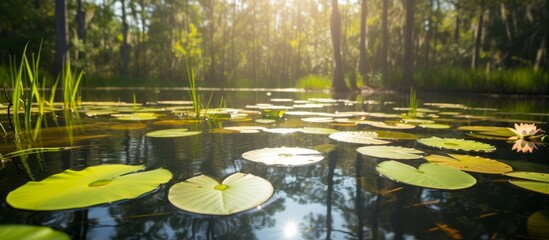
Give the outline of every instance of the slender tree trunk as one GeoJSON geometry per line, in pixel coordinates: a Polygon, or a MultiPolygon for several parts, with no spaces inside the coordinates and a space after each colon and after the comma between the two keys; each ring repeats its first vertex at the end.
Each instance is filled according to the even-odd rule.
{"type": "Polygon", "coordinates": [[[56,33],[56,55],[55,74],[57,75],[61,73],[63,66],[66,62],[70,61],[70,58],[68,42],[69,41],[68,36],[67,11],[66,0],[56,0],[55,5],[55,11],[56,33]]]}
{"type": "Polygon", "coordinates": [[[121,58],[121,75],[125,77],[128,77],[129,73],[129,66],[130,50],[130,46],[128,42],[128,38],[129,26],[126,19],[126,13],[125,0],[121,0],[122,20],[122,35],[123,39],[122,45],[120,50],[121,58]]]}
{"type": "MultiPolygon", "coordinates": [[[[82,45],[85,41],[85,13],[82,8],[82,0],[77,0],[77,10],[76,14],[77,30],[77,34],[78,40],[82,45]]],[[[84,52],[81,53],[77,47],[75,50],[75,60],[77,60],[83,57],[84,52]]]]}
{"type": "Polygon", "coordinates": [[[215,19],[214,18],[215,2],[214,0],[210,0],[210,8],[208,12],[209,24],[209,34],[210,62],[210,67],[209,72],[210,78],[209,80],[214,83],[217,79],[216,72],[216,62],[214,44],[215,19]]]}
{"type": "Polygon", "coordinates": [[[539,70],[542,64],[544,57],[547,53],[547,46],[546,42],[547,38],[547,33],[546,33],[543,38],[541,42],[540,46],[537,51],[536,56],[535,64],[534,66],[534,70],[539,70]]]}
{"type": "Polygon", "coordinates": [[[332,0],[332,5],[331,28],[331,33],[333,49],[335,68],[333,74],[333,78],[332,87],[335,92],[343,92],[349,90],[345,82],[344,78],[343,67],[343,63],[341,53],[341,18],[339,13],[338,4],[338,0],[332,0]]]}
{"type": "Polygon", "coordinates": [[[380,59],[381,69],[382,81],[386,81],[388,77],[388,52],[389,44],[390,38],[389,40],[388,25],[388,0],[382,0],[382,13],[381,26],[382,30],[381,43],[381,48],[380,59]]]}
{"type": "Polygon", "coordinates": [[[361,23],[360,28],[359,59],[359,63],[358,65],[359,71],[362,76],[363,82],[363,86],[365,87],[369,87],[368,74],[369,70],[367,57],[366,42],[367,20],[367,0],[362,0],[361,7],[361,23]]]}
{"type": "Polygon", "coordinates": [[[414,66],[413,57],[413,38],[414,22],[415,0],[405,0],[406,18],[406,25],[404,31],[404,44],[403,79],[403,83],[400,87],[402,91],[414,86],[413,85],[413,64],[414,66]]]}
{"type": "Polygon", "coordinates": [[[472,56],[471,67],[473,69],[477,68],[479,64],[480,53],[481,49],[483,25],[484,19],[484,15],[485,11],[483,6],[480,10],[480,15],[478,21],[475,32],[475,38],[474,51],[472,56]]]}

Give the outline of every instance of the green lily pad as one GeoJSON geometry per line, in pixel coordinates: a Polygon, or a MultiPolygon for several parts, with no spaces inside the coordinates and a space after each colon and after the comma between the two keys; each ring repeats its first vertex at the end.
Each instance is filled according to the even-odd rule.
{"type": "Polygon", "coordinates": [[[216,180],[204,175],[196,176],[174,185],[170,189],[168,195],[168,200],[176,207],[186,211],[200,214],[217,215],[228,215],[244,211],[259,206],[270,198],[274,191],[272,184],[266,180],[251,174],[235,173],[227,177],[221,184],[216,180]]]}
{"type": "Polygon", "coordinates": [[[549,173],[531,172],[515,171],[517,172],[513,172],[507,173],[504,175],[517,178],[521,178],[519,179],[513,179],[509,180],[510,183],[516,186],[532,191],[545,194],[549,194],[549,173]],[[520,180],[520,179],[524,179],[525,180],[520,180]]]}
{"type": "Polygon", "coordinates": [[[453,190],[467,188],[474,185],[476,183],[476,179],[470,175],[464,172],[454,168],[430,163],[425,163],[421,165],[417,169],[411,166],[392,160],[379,163],[376,167],[376,171],[382,175],[392,180],[416,186],[438,189],[442,189],[453,190]]]}
{"type": "Polygon", "coordinates": [[[236,131],[242,133],[257,133],[266,129],[265,127],[257,126],[234,126],[230,127],[224,127],[223,129],[232,131],[236,131]]]}
{"type": "Polygon", "coordinates": [[[432,137],[428,138],[423,138],[418,140],[419,143],[432,147],[455,150],[473,151],[478,152],[492,152],[496,150],[494,146],[484,143],[471,140],[460,139],[452,138],[447,138],[432,137]]]}
{"type": "Polygon", "coordinates": [[[481,173],[492,174],[501,174],[513,171],[512,167],[502,162],[491,159],[475,156],[456,154],[449,154],[450,157],[443,156],[439,155],[430,155],[423,157],[428,161],[432,163],[437,164],[444,165],[452,167],[465,171],[481,173]]]}
{"type": "Polygon", "coordinates": [[[81,171],[65,170],[64,172],[53,175],[39,182],[31,181],[12,191],[8,195],[6,200],[11,206],[15,208],[40,211],[59,210],[88,207],[99,204],[108,203],[125,199],[132,199],[155,189],[161,184],[168,182],[172,177],[171,172],[161,168],[149,171],[135,172],[143,169],[143,165],[135,166],[116,164],[106,165],[88,167],[81,171]]]}
{"type": "Polygon", "coordinates": [[[377,133],[373,132],[359,132],[349,131],[345,131],[343,132],[339,132],[330,134],[328,138],[341,142],[343,142],[361,144],[369,144],[378,145],[391,143],[388,141],[377,139],[377,133]]]}
{"type": "Polygon", "coordinates": [[[365,155],[382,158],[399,159],[419,159],[423,157],[422,154],[425,152],[411,148],[400,147],[394,146],[364,146],[366,147],[361,147],[357,149],[358,152],[365,155]]]}
{"type": "Polygon", "coordinates": [[[324,159],[324,155],[320,152],[312,149],[302,148],[281,147],[277,148],[268,148],[258,149],[250,151],[243,153],[242,157],[247,160],[261,163],[269,165],[290,166],[299,166],[311,164],[318,162],[324,159]]]}
{"type": "Polygon", "coordinates": [[[69,235],[63,232],[55,230],[49,227],[43,226],[22,225],[10,224],[8,225],[0,225],[0,235],[4,239],[14,239],[37,240],[41,240],[45,239],[52,240],[67,240],[71,239],[69,235]]]}
{"type": "Polygon", "coordinates": [[[201,131],[188,131],[188,129],[184,128],[176,128],[172,129],[168,129],[160,130],[149,132],[145,136],[156,138],[168,138],[183,137],[197,135],[201,133],[201,131]]]}

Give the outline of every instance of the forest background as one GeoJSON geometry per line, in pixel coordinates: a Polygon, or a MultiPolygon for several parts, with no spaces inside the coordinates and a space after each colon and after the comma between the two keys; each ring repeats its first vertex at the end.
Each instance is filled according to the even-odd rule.
{"type": "Polygon", "coordinates": [[[85,71],[84,86],[188,86],[189,69],[194,69],[199,86],[234,87],[283,87],[328,88],[344,91],[351,88],[408,90],[411,86],[424,91],[452,91],[494,93],[549,94],[549,59],[547,47],[549,28],[549,1],[540,0],[94,0],[0,0],[0,83],[2,87],[10,87],[9,74],[10,65],[17,61],[28,44],[27,54],[40,52],[40,66],[48,73],[46,78],[54,81],[63,64],[70,63],[75,68],[85,71]]]}

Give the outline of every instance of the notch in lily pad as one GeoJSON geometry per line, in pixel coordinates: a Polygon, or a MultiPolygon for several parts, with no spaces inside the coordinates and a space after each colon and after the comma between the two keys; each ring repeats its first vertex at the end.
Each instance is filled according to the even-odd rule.
{"type": "Polygon", "coordinates": [[[235,173],[225,178],[221,183],[211,177],[204,175],[193,177],[172,186],[169,191],[168,196],[168,200],[176,207],[185,211],[199,214],[212,215],[229,215],[248,210],[259,206],[268,200],[274,192],[274,188],[270,182],[260,177],[251,174],[239,173],[235,173]]]}
{"type": "Polygon", "coordinates": [[[392,160],[379,163],[376,167],[376,171],[382,175],[394,181],[400,182],[416,186],[437,189],[455,190],[467,188],[476,184],[476,179],[469,174],[457,169],[451,167],[429,163],[425,163],[416,168],[409,165],[392,160]]]}
{"type": "Polygon", "coordinates": [[[111,164],[89,167],[80,171],[66,170],[61,173],[55,174],[39,182],[31,181],[12,191],[8,195],[6,200],[13,208],[39,211],[62,210],[88,207],[100,204],[109,203],[126,199],[134,199],[148,192],[155,190],[158,186],[167,182],[172,178],[171,172],[163,168],[147,171],[143,171],[143,165],[133,166],[118,164],[111,164]]]}
{"type": "Polygon", "coordinates": [[[504,175],[512,177],[516,179],[510,179],[509,182],[514,185],[519,187],[525,189],[532,191],[549,195],[549,173],[532,172],[518,171],[513,172],[509,172],[504,175]]]}
{"type": "Polygon", "coordinates": [[[324,159],[324,155],[320,152],[316,150],[304,148],[288,147],[280,147],[278,148],[268,148],[258,149],[246,152],[242,154],[242,157],[247,160],[265,164],[267,165],[284,166],[299,166],[313,164],[318,162],[324,159]]]}

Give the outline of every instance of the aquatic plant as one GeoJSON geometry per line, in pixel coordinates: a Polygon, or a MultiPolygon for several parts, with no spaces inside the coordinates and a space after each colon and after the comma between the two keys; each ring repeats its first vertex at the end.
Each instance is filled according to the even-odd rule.
{"type": "Polygon", "coordinates": [[[274,188],[270,182],[260,177],[251,174],[239,173],[237,172],[224,179],[222,183],[208,176],[204,175],[196,176],[174,185],[170,189],[168,195],[168,200],[175,206],[183,210],[195,213],[213,215],[228,215],[244,211],[259,206],[270,198],[274,192],[274,188]]]}
{"type": "Polygon", "coordinates": [[[155,189],[161,184],[168,182],[172,177],[171,172],[161,168],[149,171],[136,172],[145,168],[141,165],[135,166],[131,166],[119,164],[112,164],[89,167],[81,171],[65,170],[64,172],[53,175],[39,182],[31,181],[12,191],[7,196],[6,200],[12,207],[23,209],[39,211],[60,210],[86,207],[104,203],[108,203],[125,199],[132,199],[155,189]]]}
{"type": "Polygon", "coordinates": [[[515,122],[514,127],[516,128],[508,128],[509,130],[515,134],[515,136],[513,136],[509,137],[510,140],[525,139],[535,139],[540,138],[542,137],[541,133],[540,135],[535,135],[538,134],[541,130],[540,128],[539,130],[535,124],[528,124],[524,123],[516,124],[515,122]]]}

